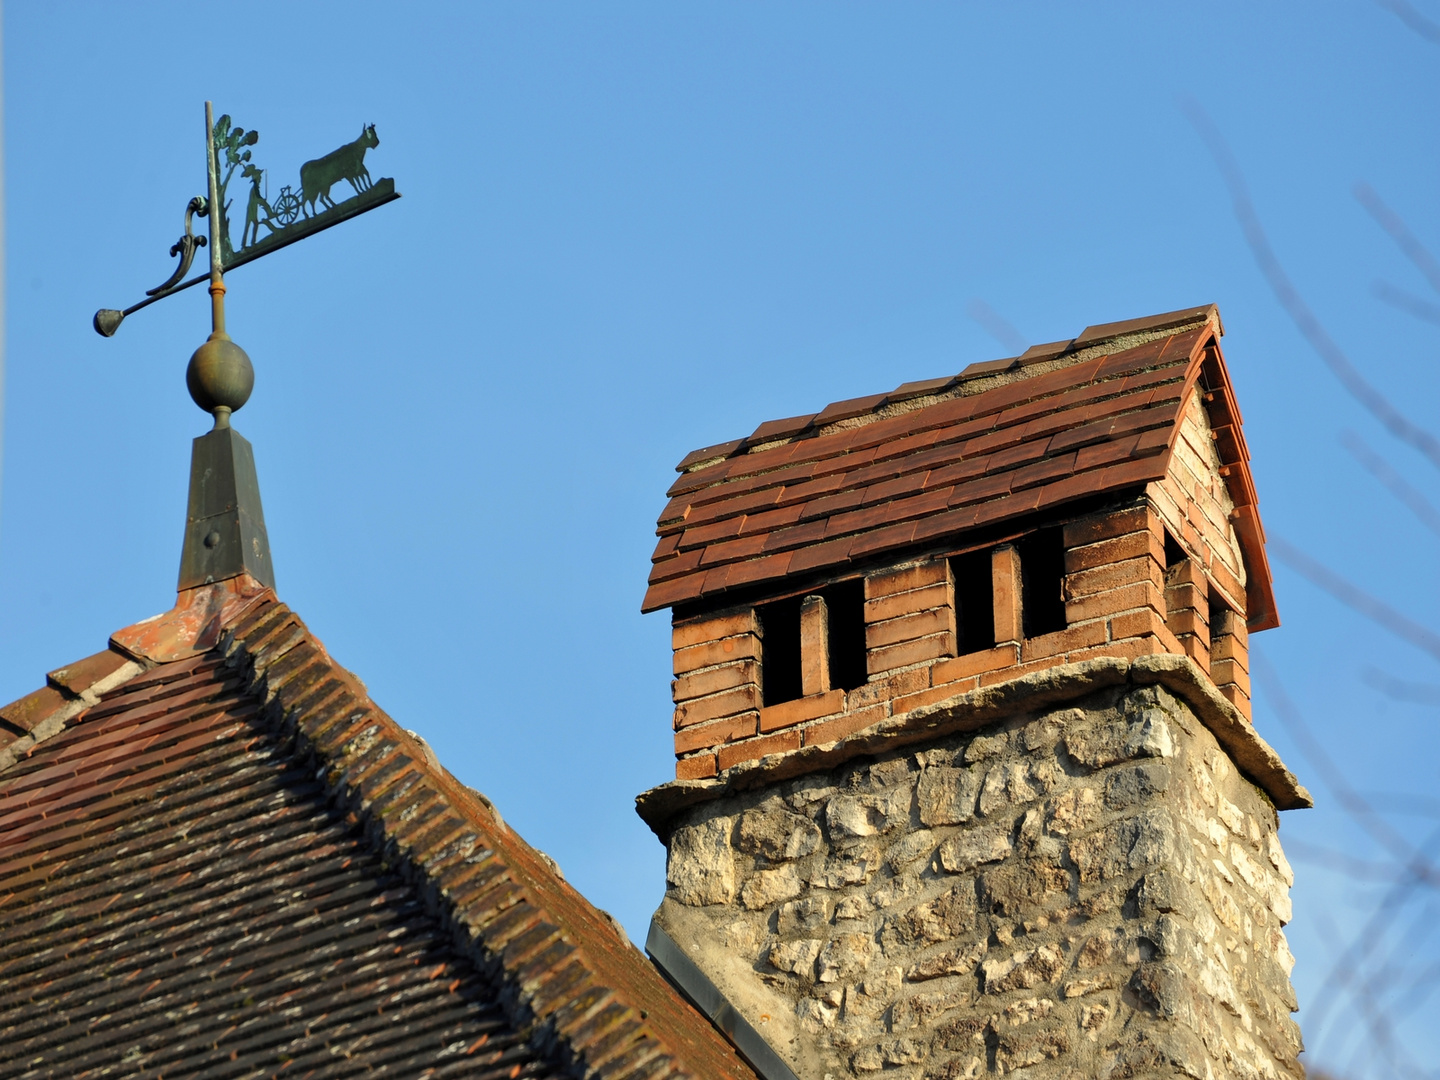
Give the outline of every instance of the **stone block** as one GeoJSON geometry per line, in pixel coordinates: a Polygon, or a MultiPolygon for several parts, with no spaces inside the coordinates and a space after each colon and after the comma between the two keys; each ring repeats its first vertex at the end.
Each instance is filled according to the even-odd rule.
{"type": "Polygon", "coordinates": [[[920,821],[928,826],[962,824],[974,818],[981,777],[974,769],[961,769],[939,765],[925,768],[919,778],[916,790],[920,821]]]}
{"type": "Polygon", "coordinates": [[[1010,824],[1002,823],[969,829],[945,841],[938,849],[937,858],[942,868],[949,873],[965,872],[983,864],[1000,861],[1014,850],[1010,824]]]}
{"type": "Polygon", "coordinates": [[[772,862],[789,861],[805,857],[817,849],[821,841],[820,829],[812,820],[778,807],[765,809],[751,809],[740,815],[737,833],[737,848],[747,853],[761,856],[772,862]]]}
{"type": "Polygon", "coordinates": [[[917,905],[890,919],[882,935],[882,942],[898,944],[902,946],[927,945],[955,940],[976,926],[976,905],[973,884],[966,882],[955,886],[933,899],[917,905]]]}
{"type": "Polygon", "coordinates": [[[667,870],[667,879],[673,896],[681,903],[693,905],[726,904],[735,898],[737,889],[733,850],[729,843],[734,821],[727,817],[717,817],[678,829],[671,838],[667,870]]]}

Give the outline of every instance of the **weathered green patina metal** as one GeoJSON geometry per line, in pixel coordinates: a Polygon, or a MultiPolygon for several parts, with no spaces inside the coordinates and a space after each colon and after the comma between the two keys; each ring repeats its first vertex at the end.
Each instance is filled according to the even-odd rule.
{"type": "Polygon", "coordinates": [[[367,151],[380,146],[374,123],[365,125],[357,139],[300,167],[298,185],[284,185],[272,200],[268,193],[268,171],[254,163],[252,148],[259,142],[259,132],[234,125],[227,114],[217,120],[207,123],[207,173],[213,161],[216,178],[215,191],[191,199],[186,206],[184,235],[170,249],[171,256],[181,258],[171,276],[160,286],[147,291],[146,298],[122,310],[103,309],[95,313],[93,326],[103,336],[113,336],[124,318],[158,300],[210,279],[210,273],[185,279],[197,248],[206,245],[206,238],[192,235],[193,216],[209,216],[213,205],[221,208],[211,225],[212,267],[217,253],[222,274],[400,197],[392,178],[371,179],[364,160],[367,151]],[[240,181],[249,181],[240,244],[236,248],[231,228],[229,185],[238,171],[240,181]],[[353,194],[338,202],[331,192],[342,180],[349,184],[353,194]]]}
{"type": "Polygon", "coordinates": [[[225,272],[399,197],[390,178],[372,181],[364,162],[366,152],[380,144],[374,124],[364,126],[358,139],[301,166],[298,191],[286,185],[272,203],[266,191],[265,174],[252,160],[259,133],[233,125],[228,114],[215,121],[211,102],[205,102],[207,194],[190,199],[185,210],[184,233],[169,252],[180,260],[168,279],[126,310],[102,309],[95,314],[92,325],[103,337],[113,336],[126,315],[208,279],[212,310],[212,333],[190,358],[185,381],[194,402],[213,416],[213,429],[193,442],[186,529],[178,584],[181,591],[245,575],[273,588],[274,574],[251,445],[231,425],[231,415],[246,403],[254,386],[254,369],[246,352],[229,337],[224,320],[225,272]],[[239,249],[235,248],[231,231],[229,185],[237,175],[250,184],[239,249]],[[185,280],[198,248],[209,246],[210,271],[185,280]],[[354,190],[347,200],[336,202],[331,191],[343,180],[354,190]],[[193,218],[207,217],[209,237],[194,235],[193,218]]]}
{"type": "Polygon", "coordinates": [[[247,573],[263,585],[274,587],[274,576],[252,447],[239,432],[228,426],[215,428],[193,441],[187,516],[178,586],[181,591],[247,573]]]}

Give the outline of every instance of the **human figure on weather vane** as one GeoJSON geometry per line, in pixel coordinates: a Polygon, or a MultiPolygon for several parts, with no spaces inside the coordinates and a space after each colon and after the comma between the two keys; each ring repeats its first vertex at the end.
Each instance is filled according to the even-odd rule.
{"type": "Polygon", "coordinates": [[[261,187],[264,171],[247,162],[242,173],[243,177],[250,179],[252,185],[248,201],[245,224],[242,234],[242,249],[259,240],[258,229],[262,223],[273,233],[279,228],[274,222],[275,212],[262,193],[261,187]],[[265,215],[262,219],[258,211],[264,207],[265,215]]]}

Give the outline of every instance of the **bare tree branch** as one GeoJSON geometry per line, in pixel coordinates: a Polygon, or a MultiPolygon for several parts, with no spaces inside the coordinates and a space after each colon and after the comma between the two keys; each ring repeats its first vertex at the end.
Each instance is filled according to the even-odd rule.
{"type": "Polygon", "coordinates": [[[1206,144],[1230,192],[1233,210],[1259,268],[1282,306],[1305,338],[1350,395],[1375,416],[1392,435],[1414,447],[1440,469],[1440,440],[1423,428],[1411,422],[1362,376],[1324,328],[1297,291],[1273,251],[1253,205],[1242,173],[1219,131],[1197,103],[1188,98],[1181,101],[1181,107],[1206,144]]]}
{"type": "Polygon", "coordinates": [[[1352,190],[1355,197],[1399,247],[1406,256],[1421,272],[1435,291],[1440,294],[1440,264],[1414,235],[1402,219],[1383,202],[1373,188],[1363,182],[1357,182],[1352,190]]]}
{"type": "Polygon", "coordinates": [[[1367,685],[1396,701],[1409,704],[1417,704],[1435,707],[1440,705],[1440,685],[1403,680],[1373,667],[1367,667],[1361,671],[1361,680],[1367,685]]]}
{"type": "Polygon", "coordinates": [[[1004,348],[1018,355],[1026,350],[1028,343],[1022,334],[1008,321],[983,300],[976,298],[967,303],[967,314],[978,323],[1004,348]]]}
{"type": "Polygon", "coordinates": [[[1386,282],[1378,280],[1372,284],[1372,293],[1379,299],[1423,321],[1440,325],[1440,304],[1435,304],[1417,297],[1386,282]]]}
{"type": "MultiPolygon", "coordinates": [[[[1397,1018],[1396,1001],[1387,998],[1399,998],[1398,989],[1407,971],[1406,960],[1433,930],[1434,922],[1429,905],[1424,905],[1412,920],[1410,926],[1392,934],[1388,954],[1359,979],[1362,992],[1356,996],[1360,1007],[1366,1016],[1372,1037],[1383,1045],[1393,1044],[1394,1022],[1397,1018]]],[[[1368,1049],[1361,1040],[1351,1060],[1351,1067],[1368,1057],[1368,1049]]],[[[1418,1063],[1409,1063],[1406,1071],[1418,1076],[1425,1076],[1418,1063]]]]}
{"type": "Polygon", "coordinates": [[[1368,792],[1361,792],[1367,802],[1378,810],[1392,814],[1407,815],[1435,819],[1440,819],[1440,798],[1396,792],[1368,792]]]}
{"type": "Polygon", "coordinates": [[[1440,25],[1424,16],[1405,0],[1377,0],[1380,6],[1392,12],[1409,28],[1422,38],[1434,44],[1440,44],[1440,25]]]}
{"type": "Polygon", "coordinates": [[[1440,870],[1377,812],[1350,784],[1345,775],[1313,735],[1279,680],[1278,676],[1263,654],[1256,653],[1252,655],[1254,670],[1278,716],[1304,756],[1317,771],[1339,804],[1354,821],[1406,868],[1415,879],[1435,888],[1440,888],[1440,870]]]}
{"type": "MultiPolygon", "coordinates": [[[[1352,986],[1357,980],[1357,974],[1402,905],[1421,887],[1440,888],[1440,873],[1424,852],[1440,837],[1438,829],[1418,851],[1386,821],[1350,785],[1347,778],[1311,732],[1263,653],[1251,652],[1252,672],[1286,730],[1344,811],[1353,821],[1404,865],[1405,875],[1387,891],[1364,927],[1333,964],[1318,993],[1314,1012],[1308,1019],[1312,1038],[1318,1043],[1331,1002],[1339,988],[1352,986]]],[[[1358,1006],[1371,1024],[1372,1035],[1394,1068],[1404,1067],[1394,1059],[1395,1048],[1388,1040],[1388,1022],[1373,1013],[1364,997],[1356,995],[1358,1006]]]]}
{"type": "Polygon", "coordinates": [[[1357,433],[1347,430],[1340,433],[1340,442],[1369,472],[1413,513],[1431,531],[1440,536],[1440,511],[1417,489],[1413,487],[1379,454],[1370,448],[1357,433]]]}
{"type": "Polygon", "coordinates": [[[1366,593],[1326,567],[1281,537],[1272,534],[1268,547],[1278,558],[1336,599],[1416,647],[1440,661],[1440,635],[1398,612],[1380,600],[1366,593]]]}
{"type": "Polygon", "coordinates": [[[1392,861],[1378,861],[1361,859],[1342,851],[1309,843],[1297,837],[1292,837],[1285,842],[1287,857],[1298,862],[1305,862],[1337,871],[1354,878],[1362,878],[1391,884],[1404,875],[1403,867],[1399,867],[1392,861]]]}

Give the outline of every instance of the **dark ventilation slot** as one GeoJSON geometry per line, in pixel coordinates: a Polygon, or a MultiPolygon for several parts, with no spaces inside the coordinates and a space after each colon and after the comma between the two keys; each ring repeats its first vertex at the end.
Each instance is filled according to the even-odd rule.
{"type": "Polygon", "coordinates": [[[1065,572],[1063,534],[1062,528],[1052,528],[1033,533],[1018,543],[1021,567],[1021,592],[1023,633],[1026,639],[1065,629],[1066,622],[1063,586],[1065,572]]]}
{"type": "Polygon", "coordinates": [[[800,618],[801,596],[760,605],[756,609],[762,633],[761,684],[763,705],[770,706],[797,699],[802,696],[800,632],[800,618]]]}
{"type": "Polygon", "coordinates": [[[1164,534],[1164,550],[1166,567],[1167,571],[1179,565],[1188,557],[1185,551],[1167,528],[1164,534]]]}
{"type": "Polygon", "coordinates": [[[1212,587],[1209,598],[1208,622],[1212,646],[1217,642],[1227,628],[1226,623],[1226,617],[1232,610],[1226,602],[1218,597],[1212,587]]]}
{"type": "Polygon", "coordinates": [[[864,616],[864,586],[862,578],[829,586],[821,592],[826,601],[828,624],[829,666],[831,689],[850,690],[864,685],[868,678],[864,616]]]}
{"type": "Polygon", "coordinates": [[[994,600],[992,576],[992,553],[987,550],[960,555],[950,560],[955,586],[955,600],[957,611],[957,645],[960,655],[986,650],[994,647],[994,600]]]}

